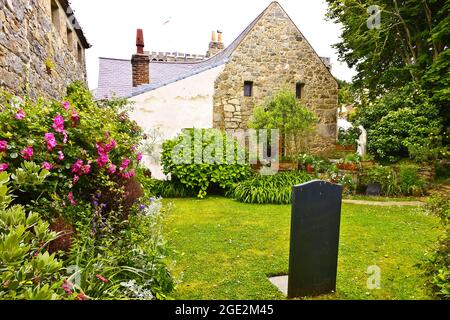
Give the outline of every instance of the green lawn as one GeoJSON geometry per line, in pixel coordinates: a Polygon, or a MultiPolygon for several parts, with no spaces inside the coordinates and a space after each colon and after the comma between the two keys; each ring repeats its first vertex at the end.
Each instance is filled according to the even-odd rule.
{"type": "MultiPolygon", "coordinates": [[[[166,238],[171,248],[175,250],[173,273],[180,283],[173,298],[190,300],[203,299],[283,299],[282,295],[268,280],[269,276],[287,274],[288,268],[290,214],[290,206],[276,205],[249,205],[219,197],[212,197],[205,200],[187,199],[169,199],[164,201],[173,203],[174,207],[166,221],[166,238]]],[[[439,235],[439,224],[436,218],[424,215],[418,208],[360,206],[356,205],[343,205],[337,294],[319,297],[321,299],[428,299],[420,269],[415,265],[422,261],[428,248],[433,245],[439,235]],[[382,269],[381,282],[382,289],[374,291],[367,290],[367,267],[377,265],[382,269]]]]}

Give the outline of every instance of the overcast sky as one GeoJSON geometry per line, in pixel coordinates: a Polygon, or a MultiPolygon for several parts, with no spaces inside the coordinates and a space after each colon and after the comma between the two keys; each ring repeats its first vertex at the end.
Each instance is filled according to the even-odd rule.
{"type": "MultiPolygon", "coordinates": [[[[145,51],[174,51],[196,54],[206,54],[211,36],[211,30],[222,30],[225,44],[229,45],[271,2],[271,0],[169,0],[164,1],[144,0],[97,0],[93,1],[79,0],[71,0],[72,6],[89,42],[94,46],[87,51],[87,64],[89,85],[91,89],[97,88],[98,76],[98,57],[104,57],[130,59],[135,50],[135,37],[137,28],[144,28],[145,51]]],[[[333,65],[333,73],[337,78],[350,81],[354,74],[353,70],[348,69],[346,65],[337,61],[337,52],[331,45],[339,41],[340,31],[340,26],[325,20],[325,15],[327,6],[324,0],[279,0],[282,5],[320,56],[331,57],[333,65]]]]}

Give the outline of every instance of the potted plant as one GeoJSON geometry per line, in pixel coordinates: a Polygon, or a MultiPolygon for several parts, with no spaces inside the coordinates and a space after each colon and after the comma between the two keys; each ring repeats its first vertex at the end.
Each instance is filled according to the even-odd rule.
{"type": "Polygon", "coordinates": [[[351,171],[358,171],[359,167],[360,159],[359,155],[355,154],[350,154],[346,156],[345,159],[338,164],[338,168],[342,170],[351,171]]]}
{"type": "Polygon", "coordinates": [[[339,129],[338,141],[338,145],[336,146],[336,150],[339,151],[356,151],[357,145],[357,141],[359,138],[361,134],[361,130],[359,128],[355,127],[347,130],[345,130],[342,128],[339,129]]]}
{"type": "Polygon", "coordinates": [[[299,156],[299,161],[304,169],[309,173],[311,173],[315,172],[315,164],[316,160],[314,156],[312,155],[307,154],[303,154],[299,156]]]}

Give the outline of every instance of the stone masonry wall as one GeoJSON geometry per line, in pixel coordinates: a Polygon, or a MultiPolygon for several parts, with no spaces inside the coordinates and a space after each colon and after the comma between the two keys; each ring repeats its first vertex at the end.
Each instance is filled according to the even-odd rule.
{"type": "Polygon", "coordinates": [[[255,105],[262,104],[282,87],[288,85],[295,92],[296,84],[301,83],[305,84],[302,102],[317,114],[320,121],[311,151],[315,153],[327,152],[333,148],[336,141],[337,130],[338,84],[327,68],[289,17],[278,3],[273,3],[266,11],[232,55],[223,72],[215,82],[214,111],[214,127],[220,129],[246,129],[255,105]],[[252,97],[244,97],[244,81],[250,81],[254,83],[252,97]]]}
{"type": "Polygon", "coordinates": [[[59,98],[65,94],[66,86],[76,80],[86,81],[86,73],[84,49],[71,25],[67,16],[57,0],[53,2],[59,5],[59,31],[55,27],[52,20],[51,0],[0,0],[0,86],[5,87],[18,95],[28,94],[32,99],[41,96],[49,98],[59,98]],[[68,46],[69,42],[67,34],[68,26],[72,31],[72,46],[68,46]],[[77,43],[82,51],[78,51],[77,43]]]}

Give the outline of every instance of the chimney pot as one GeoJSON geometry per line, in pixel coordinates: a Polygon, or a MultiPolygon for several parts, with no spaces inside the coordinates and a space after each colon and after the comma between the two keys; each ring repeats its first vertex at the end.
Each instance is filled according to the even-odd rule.
{"type": "Polygon", "coordinates": [[[144,40],[143,29],[137,29],[136,41],[137,53],[140,54],[144,54],[144,46],[145,48],[144,40]]]}
{"type": "Polygon", "coordinates": [[[223,42],[223,35],[221,31],[218,31],[218,42],[221,43],[223,42]]]}
{"type": "Polygon", "coordinates": [[[217,38],[216,33],[215,31],[212,31],[212,35],[211,40],[213,42],[217,42],[217,38]]]}

